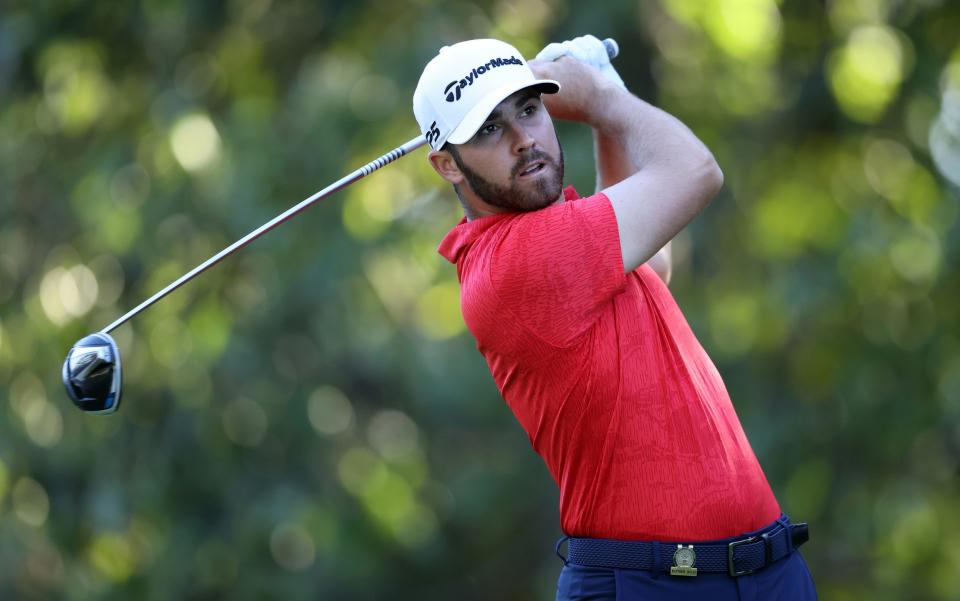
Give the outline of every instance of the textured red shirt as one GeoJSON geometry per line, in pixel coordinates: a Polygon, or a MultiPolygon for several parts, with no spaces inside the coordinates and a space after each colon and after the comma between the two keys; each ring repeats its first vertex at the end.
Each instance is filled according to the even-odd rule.
{"type": "Polygon", "coordinates": [[[781,516],[779,507],[743,431],[719,373],[695,337],[669,291],[652,269],[645,265],[625,275],[616,218],[608,198],[602,194],[580,199],[572,188],[565,189],[566,201],[535,212],[500,214],[458,224],[442,241],[439,252],[457,266],[463,314],[502,394],[560,488],[560,516],[563,531],[569,535],[634,540],[695,541],[729,537],[760,528],[781,516]]]}

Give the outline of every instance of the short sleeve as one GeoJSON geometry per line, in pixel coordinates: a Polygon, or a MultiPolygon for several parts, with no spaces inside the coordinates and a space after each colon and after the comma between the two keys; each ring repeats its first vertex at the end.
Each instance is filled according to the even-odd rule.
{"type": "Polygon", "coordinates": [[[617,221],[609,200],[602,192],[592,196],[551,206],[545,209],[517,216],[504,231],[493,252],[490,263],[490,278],[503,309],[512,313],[524,325],[551,345],[566,346],[590,326],[624,285],[625,277],[617,221]]]}

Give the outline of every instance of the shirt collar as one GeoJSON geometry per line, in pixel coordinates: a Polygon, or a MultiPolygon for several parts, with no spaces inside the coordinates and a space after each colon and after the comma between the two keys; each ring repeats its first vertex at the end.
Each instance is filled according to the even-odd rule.
{"type": "MultiPolygon", "coordinates": [[[[477,238],[504,219],[518,214],[516,213],[500,213],[468,221],[465,216],[444,238],[438,248],[438,252],[450,262],[456,264],[477,238]]],[[[563,194],[565,201],[572,201],[580,198],[573,186],[564,187],[563,194]]]]}

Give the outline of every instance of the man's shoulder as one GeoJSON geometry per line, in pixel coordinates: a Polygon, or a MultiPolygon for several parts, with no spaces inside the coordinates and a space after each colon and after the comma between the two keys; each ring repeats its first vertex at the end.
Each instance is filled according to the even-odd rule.
{"type": "Polygon", "coordinates": [[[477,243],[498,229],[502,222],[507,220],[512,214],[499,214],[472,220],[463,219],[445,235],[438,248],[438,252],[449,261],[459,265],[469,252],[473,250],[477,243]]]}

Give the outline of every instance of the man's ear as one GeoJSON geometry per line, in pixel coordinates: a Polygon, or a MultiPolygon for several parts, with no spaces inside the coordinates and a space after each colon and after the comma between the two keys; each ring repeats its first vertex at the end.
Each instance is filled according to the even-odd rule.
{"type": "Polygon", "coordinates": [[[464,176],[450,152],[443,150],[434,150],[429,153],[428,158],[431,165],[438,174],[445,180],[454,185],[458,185],[463,182],[464,176]]]}

